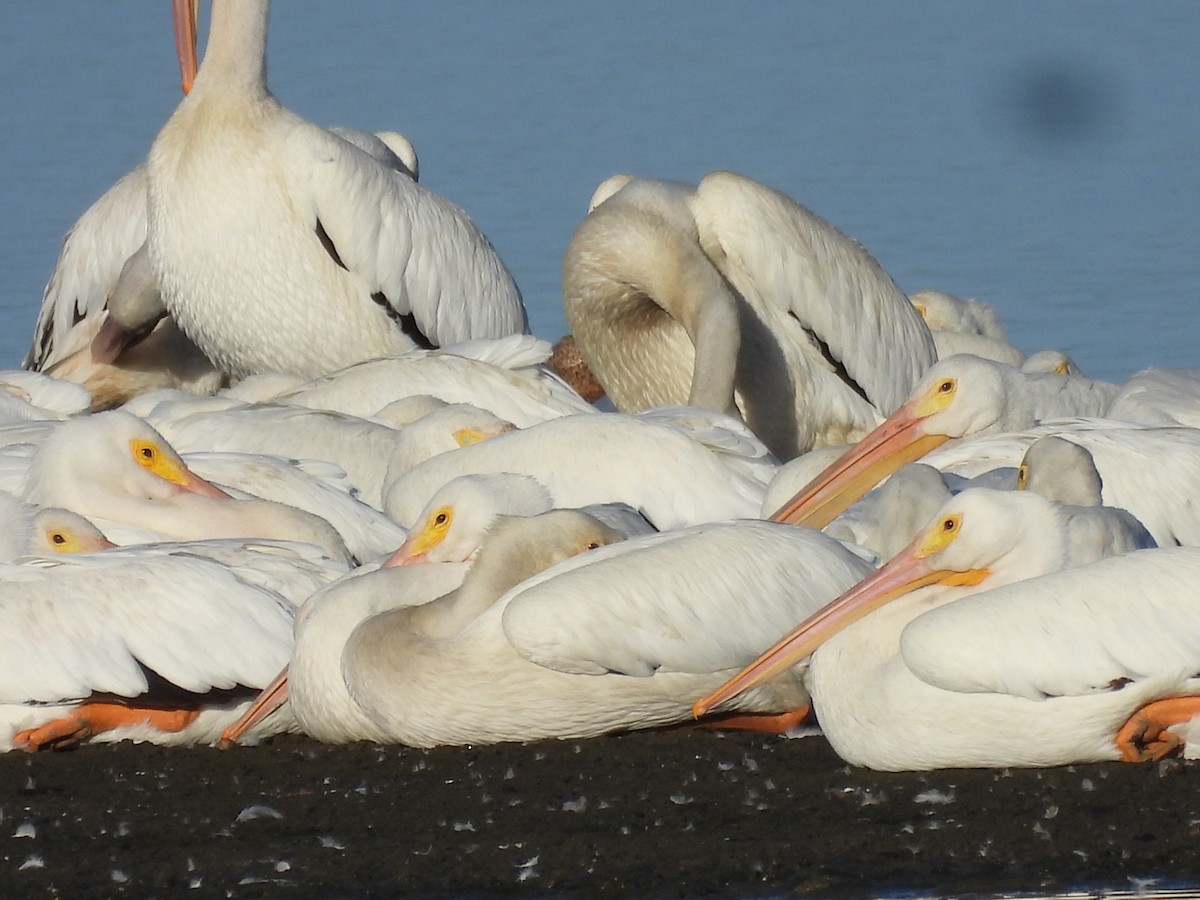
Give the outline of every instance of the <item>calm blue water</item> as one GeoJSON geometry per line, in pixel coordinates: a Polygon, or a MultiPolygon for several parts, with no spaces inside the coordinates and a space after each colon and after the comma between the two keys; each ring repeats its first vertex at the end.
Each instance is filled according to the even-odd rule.
{"type": "MultiPolygon", "coordinates": [[[[285,0],[272,13],[270,83],[282,101],[317,122],[403,130],[420,151],[423,181],[464,207],[495,243],[524,290],[534,331],[553,340],[565,331],[560,292],[561,255],[596,183],[616,171],[694,181],[716,167],[734,169],[787,192],[864,243],[907,290],[934,287],[989,300],[998,308],[1014,342],[1026,350],[1062,347],[1092,376],[1119,380],[1144,365],[1200,366],[1196,296],[1200,278],[1200,104],[1200,3],[732,3],[560,2],[401,4],[285,0]]],[[[0,239],[0,366],[18,365],[63,233],[90,202],[142,158],[179,96],[167,2],[150,3],[19,3],[8,8],[0,80],[6,139],[0,145],[3,198],[0,239]]]]}

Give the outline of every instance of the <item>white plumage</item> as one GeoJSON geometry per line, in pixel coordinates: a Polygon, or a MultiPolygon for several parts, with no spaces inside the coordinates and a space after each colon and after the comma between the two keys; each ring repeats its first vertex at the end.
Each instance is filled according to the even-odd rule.
{"type": "MultiPolygon", "coordinates": [[[[238,377],[258,372],[291,372],[315,376],[362,360],[412,349],[526,331],[527,325],[519,291],[491,245],[461,210],[337,136],[282,107],[265,87],[265,55],[268,0],[214,0],[206,54],[191,90],[159,134],[149,154],[149,256],[166,307],[187,335],[221,368],[238,377]]],[[[183,0],[177,0],[177,28],[195,23],[183,0]]],[[[194,31],[182,41],[194,49],[194,31]]]]}
{"type": "Polygon", "coordinates": [[[1098,538],[1095,517],[1074,520],[1070,510],[1036,495],[976,489],[964,492],[943,507],[926,531],[884,567],[788,634],[728,684],[696,704],[698,714],[811,654],[808,682],[823,730],[839,754],[850,762],[882,769],[919,769],[965,766],[1032,766],[1119,759],[1157,758],[1176,742],[1122,727],[1136,715],[1160,726],[1184,724],[1200,712],[1200,698],[1184,702],[1192,708],[1169,721],[1141,708],[1156,699],[1200,693],[1200,600],[1195,590],[1200,550],[1189,548],[1135,550],[1118,529],[1098,538]]]}
{"type": "Polygon", "coordinates": [[[593,371],[619,410],[636,411],[659,405],[688,404],[738,415],[782,458],[789,459],[816,446],[858,439],[898,405],[935,357],[933,341],[921,318],[880,265],[857,243],[789,197],[732,172],[714,172],[696,186],[619,175],[600,187],[590,212],[574,233],[564,264],[564,305],[573,335],[593,371]]]}

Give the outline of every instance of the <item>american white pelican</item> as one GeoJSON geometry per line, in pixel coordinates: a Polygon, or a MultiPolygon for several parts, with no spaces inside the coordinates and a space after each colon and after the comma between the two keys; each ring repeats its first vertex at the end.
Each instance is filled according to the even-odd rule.
{"type": "Polygon", "coordinates": [[[274,401],[316,409],[325,409],[368,418],[397,401],[417,396],[433,397],[450,404],[464,403],[488,410],[521,428],[562,415],[595,412],[594,408],[545,366],[551,350],[549,343],[529,335],[515,335],[493,340],[473,340],[437,351],[416,351],[360,363],[284,391],[273,397],[274,401]]]}
{"type": "MultiPolygon", "coordinates": [[[[452,564],[390,568],[342,581],[310,599],[297,621],[296,646],[286,682],[293,713],[304,732],[327,742],[365,739],[423,746],[592,736],[611,731],[667,725],[688,717],[688,690],[720,682],[722,675],[753,655],[755,642],[797,609],[811,609],[867,572],[870,566],[843,545],[812,531],[750,520],[644,537],[583,553],[620,537],[584,513],[556,509],[532,518],[500,518],[459,591],[416,607],[405,602],[401,588],[407,575],[452,564]]],[[[729,710],[765,714],[786,713],[807,703],[796,672],[741,700],[729,710]]]]}
{"type": "Polygon", "coordinates": [[[625,502],[639,511],[656,527],[664,530],[702,522],[758,515],[764,488],[775,468],[774,459],[741,423],[715,413],[689,409],[682,413],[696,424],[689,430],[667,420],[668,414],[655,412],[633,416],[616,413],[597,413],[561,417],[430,458],[388,485],[384,495],[384,511],[402,525],[410,525],[435,492],[450,479],[469,473],[510,472],[534,477],[550,491],[557,507],[579,507],[594,503],[625,502]]]}
{"type": "MultiPolygon", "coordinates": [[[[437,490],[414,520],[414,526],[408,537],[390,556],[387,565],[395,566],[421,562],[466,562],[474,559],[492,525],[501,516],[532,516],[554,509],[554,501],[549,491],[533,477],[506,472],[464,475],[452,479],[437,490]]],[[[626,504],[590,504],[580,509],[627,538],[656,530],[643,516],[626,504]]]]}
{"type": "Polygon", "coordinates": [[[919,315],[880,265],[860,245],[786,195],[733,172],[713,172],[696,186],[620,175],[601,186],[592,209],[573,235],[564,260],[564,306],[571,331],[590,367],[619,410],[633,412],[660,405],[689,404],[741,416],[776,454],[787,460],[816,446],[858,439],[896,407],[936,357],[933,341],[919,315]]]}
{"type": "Polygon", "coordinates": [[[960,353],[969,353],[1019,368],[1025,360],[1025,354],[1009,342],[994,310],[988,303],[975,299],[962,299],[938,290],[923,290],[908,295],[910,301],[929,327],[940,359],[960,353]]]}
{"type": "Polygon", "coordinates": [[[855,503],[823,529],[830,536],[868,548],[876,553],[885,562],[910,543],[952,495],[940,471],[920,463],[909,463],[893,473],[884,483],[855,503]]]}
{"type": "Polygon", "coordinates": [[[840,756],[855,764],[891,770],[970,766],[1043,766],[1104,760],[1157,758],[1180,743],[1163,729],[1200,715],[1200,697],[1190,696],[1157,706],[1154,701],[1200,693],[1200,601],[1195,588],[1200,548],[1150,549],[1099,559],[1113,548],[1079,534],[1057,504],[1030,493],[977,490],[963,492],[942,509],[926,531],[892,561],[799,626],[719,690],[697,702],[696,715],[810,656],[808,682],[822,729],[840,756]]]}
{"type": "Polygon", "coordinates": [[[264,453],[304,460],[322,460],[338,465],[363,501],[378,508],[382,489],[387,477],[389,462],[398,434],[396,430],[380,423],[328,411],[306,409],[282,404],[234,404],[208,409],[205,403],[157,403],[144,417],[180,453],[217,451],[250,454],[264,453]]]}
{"type": "Polygon", "coordinates": [[[62,507],[86,516],[110,536],[109,523],[125,523],[155,532],[162,538],[259,537],[304,541],[315,544],[334,559],[349,560],[349,554],[335,529],[322,518],[295,508],[263,500],[234,500],[231,496],[189,470],[171,446],[147,423],[119,409],[62,422],[36,449],[25,476],[23,499],[37,505],[62,507]]]}
{"type": "MultiPolygon", "coordinates": [[[[365,359],[465,340],[527,331],[527,322],[519,291],[492,246],[460,209],[328,131],[282,107],[267,89],[265,60],[269,0],[214,0],[205,56],[189,92],[159,134],[148,156],[150,261],[166,307],[187,335],[220,367],[235,376],[278,371],[316,376],[365,359]]],[[[195,67],[195,0],[175,0],[173,9],[185,83],[195,67]]]]}
{"type": "Polygon", "coordinates": [[[364,562],[392,553],[397,545],[406,539],[407,532],[376,508],[360,500],[339,466],[320,460],[301,460],[257,453],[194,452],[182,454],[189,469],[226,490],[238,499],[259,498],[305,511],[326,521],[335,529],[355,561],[364,562]]]}
{"type": "Polygon", "coordinates": [[[115,546],[92,523],[82,516],[61,508],[37,508],[4,491],[0,491],[0,562],[7,562],[23,556],[50,556],[60,553],[91,552],[115,546]]]}
{"type": "Polygon", "coordinates": [[[1200,427],[1200,369],[1176,369],[1150,368],[1133,374],[1120,388],[1107,413],[1108,417],[1147,425],[1200,427]]]}
{"type": "Polygon", "coordinates": [[[937,362],[917,385],[910,398],[873,431],[847,451],[775,513],[776,519],[821,528],[894,469],[923,455],[951,438],[1002,433],[1026,428],[1043,419],[1067,416],[1102,416],[1112,400],[1112,392],[1094,382],[1053,375],[1029,375],[1000,363],[965,354],[937,362]]]}
{"type": "Polygon", "coordinates": [[[7,662],[0,677],[0,750],[52,747],[88,740],[149,740],[161,743],[211,741],[244,708],[248,697],[266,684],[290,654],[293,606],[272,592],[242,581],[223,565],[186,555],[128,553],[119,550],[63,556],[30,565],[1,565],[0,651],[7,662]]]}

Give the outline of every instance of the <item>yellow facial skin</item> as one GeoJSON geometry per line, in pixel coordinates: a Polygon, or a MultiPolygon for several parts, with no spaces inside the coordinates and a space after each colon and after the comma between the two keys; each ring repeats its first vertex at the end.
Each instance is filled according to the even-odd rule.
{"type": "Polygon", "coordinates": [[[419,530],[413,530],[407,539],[383,565],[384,568],[400,566],[423,561],[429,551],[444,540],[453,520],[455,510],[450,506],[439,508],[431,513],[419,530]]]}

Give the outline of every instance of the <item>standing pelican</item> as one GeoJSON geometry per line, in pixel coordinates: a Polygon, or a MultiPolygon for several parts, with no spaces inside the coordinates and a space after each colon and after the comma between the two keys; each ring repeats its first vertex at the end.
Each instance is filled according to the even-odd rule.
{"type": "MultiPolygon", "coordinates": [[[[492,246],[461,210],[323,128],[284,108],[267,90],[265,57],[269,0],[214,0],[205,59],[186,96],[159,134],[148,157],[149,202],[148,245],[150,261],[165,306],[187,335],[220,367],[237,376],[274,371],[318,375],[361,360],[478,337],[494,337],[528,330],[520,293],[492,246]]],[[[174,0],[176,36],[186,88],[195,69],[195,0],[174,0]]]]}
{"type": "Polygon", "coordinates": [[[633,412],[660,405],[687,403],[738,416],[781,458],[789,459],[816,446],[857,440],[897,406],[936,357],[930,332],[900,289],[863,247],[786,195],[733,172],[713,172],[696,186],[619,175],[602,185],[568,246],[564,264],[564,305],[570,328],[587,362],[619,410],[633,412]]]}
{"type": "Polygon", "coordinates": [[[1041,766],[1120,759],[1157,759],[1180,745],[1182,739],[1168,730],[1200,715],[1200,605],[1195,585],[1200,568],[1200,548],[1147,549],[1105,558],[1101,555],[1130,548],[1095,540],[1096,519],[1086,516],[1082,530],[1058,505],[1035,494],[974,489],[951,500],[919,537],[893,560],[800,625],[719,690],[695,703],[697,715],[809,657],[808,683],[823,730],[836,751],[850,763],[891,770],[970,766],[1041,766]]]}

